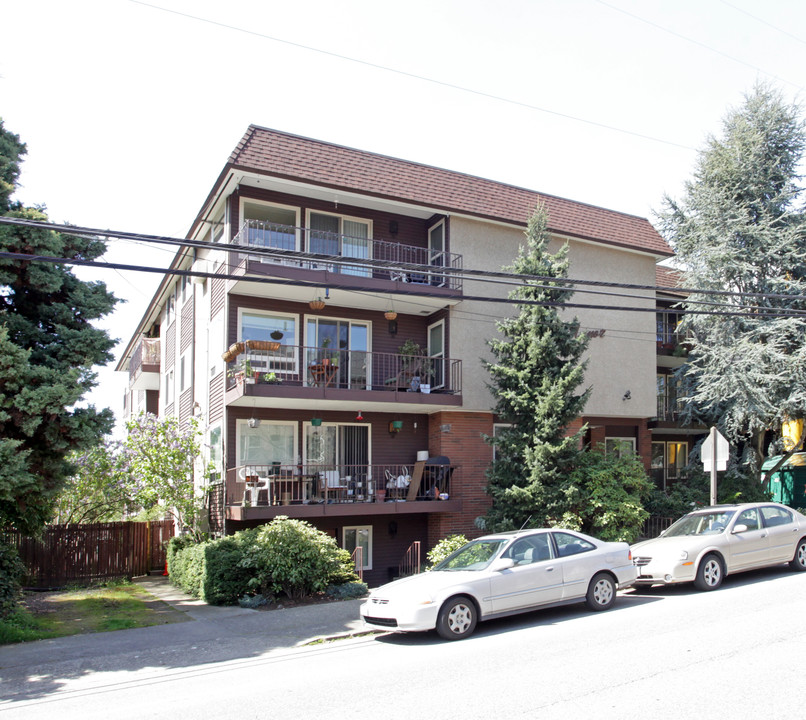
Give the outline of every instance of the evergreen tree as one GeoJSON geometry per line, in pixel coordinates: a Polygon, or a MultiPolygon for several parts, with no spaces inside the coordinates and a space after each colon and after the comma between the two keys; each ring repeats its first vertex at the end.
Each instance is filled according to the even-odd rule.
{"type": "Polygon", "coordinates": [[[772,313],[803,312],[806,292],[806,221],[801,200],[798,171],[804,149],[804,126],[799,106],[787,104],[779,91],[761,84],[745,98],[744,105],[727,113],[721,138],[710,137],[680,201],[664,198],[664,209],[659,215],[665,236],[673,246],[684,271],[684,285],[700,289],[734,291],[736,296],[722,297],[695,294],[688,297],[686,327],[691,332],[693,348],[681,374],[683,399],[687,402],[684,418],[717,425],[727,439],[749,478],[757,479],[768,429],[779,428],[786,417],[802,418],[806,409],[806,322],[803,316],[773,317],[772,313]],[[741,316],[696,315],[699,300],[719,303],[707,310],[737,311],[741,316]]]}
{"type": "Polygon", "coordinates": [[[579,452],[579,434],[566,435],[568,426],[580,416],[590,391],[578,392],[584,376],[585,365],[581,359],[587,346],[588,336],[579,333],[579,321],[562,319],[560,306],[574,294],[564,284],[568,269],[567,244],[552,256],[548,251],[547,211],[539,206],[530,219],[526,233],[527,240],[510,270],[523,275],[557,278],[557,282],[524,279],[524,284],[511,292],[510,297],[517,301],[518,314],[497,324],[503,338],[490,340],[489,345],[498,362],[485,364],[491,378],[490,389],[496,399],[495,410],[500,422],[508,424],[491,440],[497,447],[497,457],[487,470],[488,490],[493,504],[482,524],[489,530],[517,529],[524,525],[540,526],[560,518],[565,511],[562,488],[564,477],[579,452]]]}
{"type": "MultiPolygon", "coordinates": [[[[54,497],[70,472],[67,453],[93,446],[113,427],[112,411],[73,407],[96,382],[91,366],[109,362],[114,341],[91,323],[109,313],[116,302],[103,283],[79,281],[69,269],[70,258],[95,259],[106,251],[103,242],[57,233],[44,229],[0,224],[0,251],[65,257],[65,265],[0,257],[0,527],[10,525],[29,533],[36,530],[51,517],[54,497]]],[[[7,131],[0,120],[0,215],[44,221],[48,218],[41,209],[24,207],[10,199],[19,174],[19,163],[26,150],[19,137],[7,131]]]]}

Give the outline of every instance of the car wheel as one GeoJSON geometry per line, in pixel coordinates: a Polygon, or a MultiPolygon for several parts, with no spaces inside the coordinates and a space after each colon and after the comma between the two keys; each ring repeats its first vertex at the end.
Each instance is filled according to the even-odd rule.
{"type": "Polygon", "coordinates": [[[806,538],[801,538],[797,544],[794,556],[790,563],[790,567],[798,571],[806,571],[806,538]]]}
{"type": "Polygon", "coordinates": [[[609,574],[601,572],[596,574],[592,579],[589,586],[586,597],[586,603],[588,608],[595,611],[599,611],[608,609],[614,604],[616,597],[616,587],[612,578],[609,574]]]}
{"type": "Polygon", "coordinates": [[[444,604],[439,613],[436,628],[439,635],[445,640],[458,640],[469,636],[473,631],[477,623],[476,607],[470,599],[462,596],[451,599],[444,604]]]}
{"type": "Polygon", "coordinates": [[[722,583],[724,572],[723,564],[719,558],[714,554],[710,554],[705,556],[699,565],[694,582],[695,587],[699,590],[704,591],[716,590],[722,583]]]}

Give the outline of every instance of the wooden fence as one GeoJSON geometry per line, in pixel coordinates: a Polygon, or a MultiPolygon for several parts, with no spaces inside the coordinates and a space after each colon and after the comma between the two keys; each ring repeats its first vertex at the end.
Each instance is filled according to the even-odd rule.
{"type": "Polygon", "coordinates": [[[4,540],[15,546],[27,570],[23,585],[30,589],[60,588],[69,585],[84,585],[109,579],[139,576],[164,569],[166,555],[165,544],[173,534],[173,521],[168,520],[157,522],[126,522],[47,526],[39,538],[26,537],[14,531],[2,533],[4,540]]]}

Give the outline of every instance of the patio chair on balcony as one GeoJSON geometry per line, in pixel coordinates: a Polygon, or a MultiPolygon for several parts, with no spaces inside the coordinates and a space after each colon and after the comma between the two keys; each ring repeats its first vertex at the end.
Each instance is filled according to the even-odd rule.
{"type": "MultiPolygon", "coordinates": [[[[261,468],[253,466],[246,466],[240,468],[238,472],[239,479],[245,482],[244,501],[245,501],[249,492],[249,501],[252,506],[257,506],[259,503],[261,492],[266,491],[266,505],[272,505],[271,477],[267,474],[260,474],[261,468]]],[[[267,473],[267,470],[263,469],[263,473],[267,473]]]]}
{"type": "Polygon", "coordinates": [[[328,470],[320,472],[324,499],[334,502],[343,502],[347,499],[348,482],[346,479],[342,479],[338,470],[328,470]]]}

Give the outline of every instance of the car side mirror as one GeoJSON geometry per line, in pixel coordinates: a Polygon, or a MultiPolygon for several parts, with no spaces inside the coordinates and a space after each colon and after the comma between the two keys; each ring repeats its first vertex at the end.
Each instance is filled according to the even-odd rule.
{"type": "Polygon", "coordinates": [[[491,572],[500,572],[507,569],[514,567],[515,563],[512,558],[499,558],[493,562],[490,568],[491,572]]]}
{"type": "Polygon", "coordinates": [[[748,530],[748,526],[745,524],[738,524],[736,525],[735,525],[732,532],[735,534],[737,534],[745,532],[748,530]]]}

